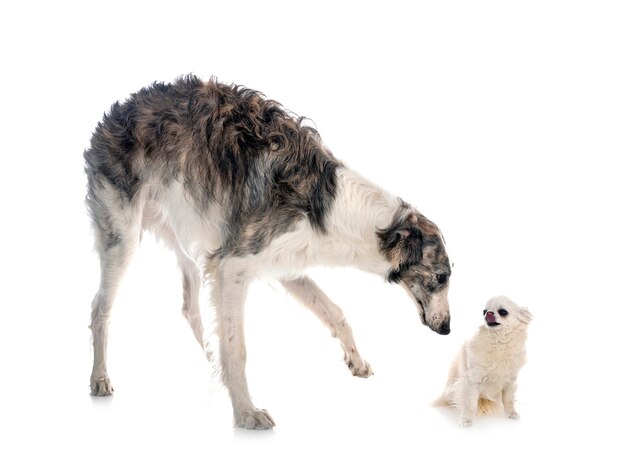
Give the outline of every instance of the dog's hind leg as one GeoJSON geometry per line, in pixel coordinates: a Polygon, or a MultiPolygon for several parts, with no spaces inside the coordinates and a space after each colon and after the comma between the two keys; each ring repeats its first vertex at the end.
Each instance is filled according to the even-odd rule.
{"type": "Polygon", "coordinates": [[[244,339],[243,316],[244,305],[251,276],[249,272],[247,262],[240,258],[227,258],[221,260],[212,273],[213,280],[212,297],[216,312],[217,326],[220,345],[220,357],[223,381],[229,392],[233,408],[235,425],[249,429],[267,429],[271,428],[276,424],[266,410],[257,409],[252,402],[249,392],[245,374],[246,352],[244,339]]]}
{"type": "Polygon", "coordinates": [[[201,284],[200,272],[195,264],[190,260],[179,250],[177,250],[178,262],[182,272],[183,280],[183,302],[182,313],[189,324],[196,339],[203,349],[208,359],[212,361],[213,355],[204,336],[204,329],[201,316],[199,302],[199,296],[201,284]]]}
{"type": "Polygon", "coordinates": [[[99,289],[92,302],[91,327],[93,338],[94,359],[90,385],[92,395],[101,396],[111,395],[113,391],[112,385],[107,373],[106,363],[108,331],[108,325],[112,307],[118,287],[136,248],[139,243],[140,227],[139,222],[123,217],[106,217],[102,213],[94,215],[97,240],[97,246],[100,256],[101,276],[99,289]]]}
{"type": "Polygon", "coordinates": [[[362,359],[358,351],[353,337],[352,330],[343,314],[342,310],[318,287],[316,283],[307,276],[304,276],[294,280],[282,280],[281,282],[287,291],[303,305],[310,310],[330,329],[332,336],[338,338],[344,351],[344,360],[354,376],[365,377],[369,377],[373,372],[369,364],[362,359]]]}
{"type": "Polygon", "coordinates": [[[195,338],[203,349],[207,357],[211,362],[213,355],[208,346],[208,342],[204,336],[204,329],[201,316],[199,302],[199,297],[201,285],[201,280],[200,271],[198,267],[183,251],[173,231],[165,225],[159,223],[159,214],[147,206],[143,218],[143,225],[152,231],[157,238],[174,251],[182,274],[183,290],[183,299],[182,314],[189,324],[191,328],[195,338]]]}
{"type": "Polygon", "coordinates": [[[182,274],[183,290],[183,299],[182,314],[189,324],[195,338],[203,349],[208,359],[212,362],[212,352],[209,350],[208,343],[204,336],[204,329],[201,316],[199,304],[199,297],[201,285],[200,269],[183,251],[174,232],[167,226],[161,222],[158,211],[155,211],[149,204],[146,205],[143,217],[143,224],[144,228],[152,231],[157,239],[161,241],[168,247],[174,251],[182,274]]]}

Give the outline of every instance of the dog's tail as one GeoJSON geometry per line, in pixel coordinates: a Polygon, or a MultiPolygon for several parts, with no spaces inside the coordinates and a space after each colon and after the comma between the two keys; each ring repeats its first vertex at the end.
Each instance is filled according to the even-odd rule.
{"type": "Polygon", "coordinates": [[[493,401],[480,397],[478,401],[477,411],[477,415],[484,416],[497,415],[501,415],[502,412],[501,409],[497,403],[493,401]]]}
{"type": "Polygon", "coordinates": [[[454,365],[450,371],[449,378],[443,392],[442,393],[439,398],[438,398],[431,403],[431,407],[440,407],[449,406],[453,407],[457,406],[455,401],[459,388],[459,384],[460,380],[456,374],[455,370],[454,365]]]}
{"type": "Polygon", "coordinates": [[[449,400],[445,394],[442,394],[442,395],[431,403],[431,407],[436,407],[453,406],[453,403],[449,400]]]}

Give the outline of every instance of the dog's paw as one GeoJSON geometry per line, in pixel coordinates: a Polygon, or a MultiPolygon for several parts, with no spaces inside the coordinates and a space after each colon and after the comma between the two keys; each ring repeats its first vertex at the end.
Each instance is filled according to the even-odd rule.
{"type": "Polygon", "coordinates": [[[468,428],[472,426],[472,419],[462,418],[461,419],[459,422],[459,426],[462,428],[468,428]]]}
{"type": "Polygon", "coordinates": [[[346,352],[344,356],[344,360],[353,375],[359,377],[366,378],[374,374],[369,364],[363,360],[361,358],[355,348],[350,353],[346,352]]]}
{"type": "Polygon", "coordinates": [[[508,418],[515,420],[516,420],[520,419],[520,415],[517,412],[513,411],[508,416],[508,418]]]}
{"type": "Polygon", "coordinates": [[[272,428],[276,425],[274,421],[266,410],[255,409],[254,411],[241,411],[235,414],[235,426],[251,430],[263,430],[272,428]]]}
{"type": "Polygon", "coordinates": [[[98,396],[107,396],[111,395],[114,391],[110,379],[106,377],[102,378],[96,379],[91,380],[91,395],[98,396]]]}
{"type": "Polygon", "coordinates": [[[359,377],[366,378],[374,374],[373,371],[368,363],[364,361],[361,361],[361,364],[357,365],[351,360],[346,360],[346,363],[352,374],[359,377]]]}

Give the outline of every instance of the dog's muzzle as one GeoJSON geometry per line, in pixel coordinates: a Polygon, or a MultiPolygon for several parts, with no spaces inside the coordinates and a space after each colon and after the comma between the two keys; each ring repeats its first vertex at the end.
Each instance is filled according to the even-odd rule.
{"type": "Polygon", "coordinates": [[[444,335],[448,335],[451,331],[450,324],[450,319],[449,317],[439,322],[424,322],[430,329],[438,334],[444,335]]]}
{"type": "Polygon", "coordinates": [[[490,311],[485,314],[485,319],[487,323],[488,326],[495,326],[500,325],[496,320],[495,314],[491,311],[490,311]]]}
{"type": "Polygon", "coordinates": [[[433,329],[439,334],[443,335],[447,335],[451,332],[450,325],[450,319],[446,319],[437,329],[433,329]]]}

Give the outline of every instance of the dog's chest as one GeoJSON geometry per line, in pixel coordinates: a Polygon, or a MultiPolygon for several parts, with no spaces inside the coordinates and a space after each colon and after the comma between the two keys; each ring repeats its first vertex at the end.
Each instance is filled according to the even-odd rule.
{"type": "Polygon", "coordinates": [[[473,354],[470,370],[474,381],[479,383],[484,386],[485,391],[493,389],[500,391],[503,385],[514,382],[520,369],[524,363],[525,357],[524,350],[519,348],[489,348],[492,349],[479,352],[473,354]]]}

